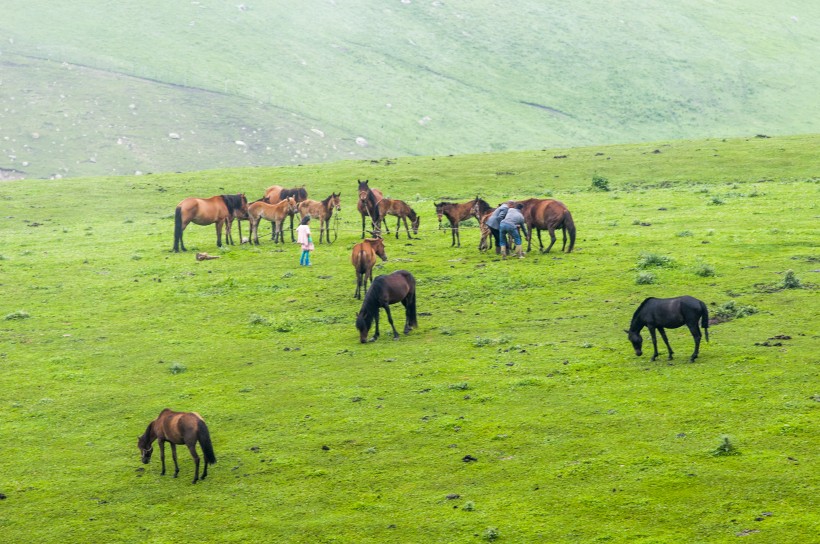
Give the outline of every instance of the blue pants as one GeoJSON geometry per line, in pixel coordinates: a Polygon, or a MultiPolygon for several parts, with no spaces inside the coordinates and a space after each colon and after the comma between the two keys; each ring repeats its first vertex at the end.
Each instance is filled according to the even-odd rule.
{"type": "Polygon", "coordinates": [[[300,265],[306,266],[310,266],[310,251],[308,250],[303,250],[301,256],[300,261],[300,265]]]}
{"type": "Polygon", "coordinates": [[[505,248],[506,244],[506,240],[507,234],[511,234],[516,245],[521,245],[521,238],[518,231],[517,226],[503,223],[500,226],[500,245],[505,248]]]}

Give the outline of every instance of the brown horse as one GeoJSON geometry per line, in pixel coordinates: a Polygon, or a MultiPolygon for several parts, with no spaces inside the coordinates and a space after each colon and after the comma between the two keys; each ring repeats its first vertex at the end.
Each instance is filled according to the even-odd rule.
{"type": "Polygon", "coordinates": [[[385,225],[385,230],[389,233],[385,220],[387,215],[392,215],[397,217],[396,238],[398,239],[401,222],[403,219],[408,239],[412,238],[408,225],[407,219],[409,218],[411,223],[414,235],[417,235],[420,222],[420,218],[411,207],[403,201],[395,199],[383,198],[378,205],[378,214],[379,222],[376,228],[380,231],[383,220],[385,225]]]}
{"type": "Polygon", "coordinates": [[[532,199],[521,201],[524,206],[521,212],[525,219],[528,229],[527,237],[528,245],[527,252],[531,250],[532,229],[536,229],[541,253],[548,253],[556,242],[555,229],[562,229],[563,241],[562,251],[571,252],[574,247],[576,236],[576,228],[571,214],[566,206],[560,201],[549,199],[532,199]],[[551,239],[550,244],[545,251],[541,237],[541,230],[547,230],[551,239]],[[567,248],[567,235],[569,235],[570,243],[567,248]]]}
{"type": "Polygon", "coordinates": [[[384,241],[380,238],[375,238],[371,239],[366,239],[353,247],[351,257],[351,261],[356,271],[356,278],[357,284],[354,298],[361,299],[361,294],[363,288],[366,293],[368,278],[372,284],[372,270],[376,263],[376,257],[380,257],[384,261],[388,260],[385,252],[384,241]]]}
{"type": "Polygon", "coordinates": [[[322,201],[308,200],[304,200],[298,203],[297,209],[301,217],[309,215],[313,218],[320,218],[320,243],[322,243],[323,236],[326,232],[326,242],[331,243],[329,232],[330,227],[329,223],[334,210],[340,211],[340,193],[333,193],[322,201]]]}
{"type": "Polygon", "coordinates": [[[248,214],[250,225],[250,238],[252,243],[259,245],[258,234],[258,226],[261,220],[266,220],[271,221],[274,226],[274,234],[273,239],[275,243],[278,242],[284,243],[283,224],[286,217],[297,210],[297,203],[293,197],[290,197],[276,204],[268,204],[263,201],[257,201],[250,204],[248,208],[248,214]]]}
{"type": "Polygon", "coordinates": [[[232,220],[235,214],[247,213],[248,201],[243,193],[234,195],[219,195],[205,199],[192,197],[182,200],[175,209],[175,222],[173,251],[178,252],[181,246],[182,251],[187,251],[183,242],[183,233],[188,224],[192,222],[198,225],[216,224],[217,242],[218,247],[222,247],[222,227],[226,227],[226,244],[231,240],[230,230],[232,220]]]}
{"type": "Polygon", "coordinates": [[[415,280],[411,273],[405,270],[400,270],[391,274],[377,276],[372,282],[364,298],[362,306],[356,317],[356,326],[359,331],[361,343],[366,343],[368,334],[372,323],[375,318],[375,333],[371,341],[377,340],[379,336],[379,312],[382,308],[386,311],[389,322],[393,330],[393,339],[398,339],[399,335],[394,325],[389,306],[400,301],[405,306],[406,314],[406,324],[403,332],[408,335],[410,330],[417,327],[415,280]]]}
{"type": "Polygon", "coordinates": [[[448,202],[434,203],[439,223],[439,228],[441,228],[442,215],[449,220],[452,236],[452,242],[451,247],[455,246],[460,247],[460,241],[459,224],[474,214],[473,209],[478,204],[478,214],[483,215],[484,211],[490,208],[489,203],[478,197],[465,203],[456,203],[448,202]]]}
{"type": "Polygon", "coordinates": [[[149,423],[144,434],[138,438],[138,448],[140,448],[142,463],[149,464],[153,451],[152,445],[155,440],[159,442],[162,465],[161,476],[166,473],[165,458],[165,442],[170,442],[173,460],[175,465],[174,479],[178,476],[179,470],[176,449],[177,444],[186,444],[195,462],[195,475],[193,481],[194,485],[199,478],[200,459],[196,450],[196,442],[199,441],[205,460],[204,468],[201,479],[206,479],[209,464],[215,464],[216,460],[211,441],[208,428],[201,416],[195,412],[174,412],[166,407],[155,420],[149,423]]]}
{"type": "MultiPolygon", "coordinates": [[[[371,228],[374,229],[379,225],[380,219],[378,205],[383,198],[383,193],[378,189],[373,189],[369,187],[369,180],[358,180],[358,188],[357,190],[359,197],[357,204],[357,208],[362,218],[362,233],[361,238],[365,238],[365,218],[368,217],[371,219],[371,228]]],[[[389,233],[389,228],[385,230],[389,233]]]]}
{"type": "MultiPolygon", "coordinates": [[[[304,186],[290,189],[275,185],[266,189],[265,194],[262,200],[271,204],[276,204],[288,198],[293,197],[297,203],[307,199],[308,194],[304,186]]],[[[290,222],[290,226],[291,242],[295,241],[294,233],[293,220],[295,212],[289,212],[290,222]]],[[[275,225],[272,224],[272,239],[274,238],[275,232],[275,225]]]]}
{"type": "Polygon", "coordinates": [[[226,242],[233,245],[234,243],[231,233],[232,231],[233,220],[235,219],[239,230],[239,234],[240,244],[244,243],[242,236],[241,224],[242,220],[249,220],[247,208],[243,209],[237,209],[233,210],[231,217],[228,222],[230,227],[226,229],[226,242]]]}

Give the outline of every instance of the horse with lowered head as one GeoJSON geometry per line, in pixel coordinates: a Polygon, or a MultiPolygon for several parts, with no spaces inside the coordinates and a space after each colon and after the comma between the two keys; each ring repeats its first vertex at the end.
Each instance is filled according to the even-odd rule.
{"type": "Polygon", "coordinates": [[[417,235],[420,222],[420,218],[412,208],[403,201],[396,199],[383,198],[378,205],[378,218],[379,222],[376,228],[380,231],[382,222],[384,222],[386,232],[390,233],[386,223],[386,215],[392,215],[397,217],[396,234],[398,240],[402,220],[403,220],[408,239],[412,238],[408,225],[408,217],[412,227],[414,235],[417,235]]]}
{"type": "Polygon", "coordinates": [[[356,326],[360,334],[361,343],[369,342],[367,337],[372,324],[375,319],[375,333],[370,341],[376,341],[379,336],[379,311],[383,308],[386,312],[388,319],[393,331],[394,340],[400,338],[393,322],[389,306],[398,302],[405,306],[406,322],[403,334],[409,334],[410,330],[417,327],[416,302],[416,281],[412,274],[405,270],[400,270],[391,274],[377,276],[372,282],[365,296],[360,310],[357,315],[356,326]]]}
{"type": "Polygon", "coordinates": [[[673,298],[657,298],[651,297],[644,300],[633,315],[630,327],[626,332],[637,356],[642,355],[642,338],[639,333],[644,327],[648,328],[653,341],[654,353],[650,361],[655,361],[658,354],[656,331],[660,332],[661,336],[667,347],[669,360],[673,359],[673,352],[666,335],[665,328],[676,328],[686,325],[694,338],[695,348],[689,360],[693,362],[698,357],[701,338],[701,334],[698,322],[700,321],[705,333],[706,341],[709,341],[708,333],[709,321],[708,309],[705,303],[691,296],[682,296],[673,298]]]}
{"type": "Polygon", "coordinates": [[[383,261],[387,261],[383,239],[379,238],[374,238],[370,239],[366,239],[353,247],[351,258],[351,262],[355,268],[357,285],[354,298],[361,299],[362,290],[367,291],[367,286],[368,278],[372,284],[372,271],[376,263],[376,258],[380,257],[383,261]]]}
{"type": "Polygon", "coordinates": [[[155,420],[149,423],[144,434],[138,438],[138,447],[141,453],[141,459],[144,464],[149,464],[153,451],[153,444],[155,440],[159,442],[162,467],[161,476],[166,473],[165,458],[165,442],[170,443],[175,468],[174,479],[178,476],[179,470],[176,449],[176,445],[186,444],[195,462],[195,475],[193,481],[194,485],[199,479],[200,458],[196,450],[197,440],[202,448],[205,462],[201,480],[206,478],[209,464],[215,464],[216,460],[208,428],[201,416],[195,412],[174,412],[166,408],[159,415],[155,420]]]}
{"type": "Polygon", "coordinates": [[[247,212],[248,203],[245,195],[240,193],[233,195],[220,195],[207,198],[190,197],[181,201],[175,209],[175,220],[173,252],[186,251],[183,240],[183,233],[188,224],[193,223],[199,225],[216,224],[217,246],[222,247],[222,227],[226,228],[226,243],[232,243],[230,232],[233,219],[247,212]]]}

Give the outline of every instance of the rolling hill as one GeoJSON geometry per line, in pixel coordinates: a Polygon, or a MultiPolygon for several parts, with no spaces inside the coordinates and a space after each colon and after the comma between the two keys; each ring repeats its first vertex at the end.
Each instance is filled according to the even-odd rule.
{"type": "Polygon", "coordinates": [[[815,63],[820,54],[820,5],[801,2],[641,3],[631,4],[596,1],[570,6],[563,2],[525,0],[511,8],[495,2],[314,0],[298,3],[168,2],[152,0],[135,4],[100,4],[87,0],[8,0],[0,24],[0,166],[6,176],[39,178],[190,170],[236,166],[305,164],[346,159],[533,149],[699,137],[800,134],[820,131],[820,106],[815,98],[820,79],[815,63]]]}

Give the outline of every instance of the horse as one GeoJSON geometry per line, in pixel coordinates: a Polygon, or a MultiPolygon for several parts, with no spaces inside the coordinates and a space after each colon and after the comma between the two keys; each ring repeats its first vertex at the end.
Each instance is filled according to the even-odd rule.
{"type": "Polygon", "coordinates": [[[331,243],[329,234],[330,224],[329,224],[334,209],[340,212],[340,193],[333,193],[322,201],[308,200],[304,200],[298,203],[297,210],[301,217],[309,215],[313,218],[319,217],[320,223],[320,243],[322,243],[323,236],[326,232],[327,243],[331,243]]]}
{"type": "MultiPolygon", "coordinates": [[[[378,189],[369,188],[369,180],[358,180],[358,188],[357,190],[359,197],[357,204],[357,208],[362,218],[362,233],[361,238],[364,239],[365,235],[365,217],[370,217],[372,228],[376,228],[380,223],[379,211],[378,207],[380,202],[384,197],[382,192],[378,189]]],[[[385,224],[385,231],[389,234],[389,230],[385,224]]]]}
{"type": "Polygon", "coordinates": [[[239,231],[240,244],[244,243],[243,240],[241,226],[241,220],[250,220],[247,212],[247,208],[244,209],[235,209],[232,214],[228,221],[230,228],[226,228],[226,242],[227,242],[233,245],[234,244],[233,239],[231,234],[232,230],[233,220],[236,220],[239,231]]]}
{"type": "MultiPolygon", "coordinates": [[[[289,189],[275,185],[266,189],[264,196],[262,200],[270,204],[276,204],[293,196],[297,203],[307,199],[308,194],[304,186],[289,189]]],[[[295,241],[294,233],[293,218],[296,211],[288,213],[290,220],[290,226],[291,242],[295,241]]],[[[272,239],[274,239],[275,233],[275,225],[272,224],[272,239]]]]}
{"type": "Polygon", "coordinates": [[[233,195],[218,195],[206,199],[191,197],[182,200],[175,209],[175,222],[173,251],[178,253],[181,246],[182,251],[186,251],[183,240],[183,233],[188,224],[192,222],[198,225],[216,224],[217,242],[218,247],[222,246],[221,238],[223,225],[226,229],[226,243],[232,243],[230,232],[232,219],[236,213],[246,213],[248,205],[245,195],[240,193],[233,195]]]}
{"type": "Polygon", "coordinates": [[[354,298],[361,299],[361,293],[363,288],[366,293],[368,278],[373,283],[372,272],[373,268],[376,263],[376,256],[380,257],[383,261],[387,261],[384,245],[384,241],[380,238],[374,238],[372,239],[366,239],[353,247],[351,257],[351,261],[356,271],[356,278],[357,284],[354,298]]]}
{"type": "Polygon", "coordinates": [[[525,219],[529,231],[527,235],[528,246],[527,253],[531,250],[532,231],[534,227],[537,233],[540,251],[547,254],[556,242],[555,229],[562,229],[563,241],[562,251],[573,252],[576,236],[576,228],[571,214],[566,206],[560,201],[549,199],[537,199],[533,198],[519,202],[525,206],[521,211],[525,219]],[[545,251],[540,234],[542,230],[547,230],[551,238],[551,242],[545,251]],[[570,241],[569,247],[567,249],[567,237],[568,233],[570,241]]]}
{"type": "Polygon", "coordinates": [[[259,222],[263,219],[271,221],[274,226],[274,232],[273,239],[275,243],[278,242],[284,243],[283,224],[285,217],[295,212],[297,208],[297,204],[292,196],[276,204],[268,204],[263,201],[258,201],[249,205],[248,210],[248,214],[251,232],[249,236],[253,244],[259,245],[258,234],[258,228],[259,222]]]}
{"type": "Polygon", "coordinates": [[[153,441],[158,440],[162,464],[161,476],[166,473],[165,458],[165,442],[170,442],[175,467],[174,478],[178,476],[179,470],[176,449],[177,444],[186,444],[195,462],[195,475],[193,481],[194,485],[199,479],[200,458],[196,450],[196,444],[198,440],[205,459],[202,481],[206,478],[209,464],[215,464],[216,460],[208,428],[201,416],[195,412],[174,412],[166,408],[159,415],[155,420],[149,423],[144,434],[138,437],[138,447],[141,453],[142,464],[149,464],[153,451],[153,441]]]}
{"type": "Polygon", "coordinates": [[[407,220],[409,216],[414,235],[417,235],[420,222],[420,218],[411,207],[403,201],[395,199],[383,198],[378,205],[378,212],[379,222],[376,228],[380,230],[382,221],[385,221],[385,231],[389,233],[385,220],[387,215],[392,215],[397,217],[396,238],[398,239],[401,222],[403,219],[408,239],[412,239],[407,220]]]}
{"type": "Polygon", "coordinates": [[[478,204],[478,214],[481,215],[490,207],[488,203],[478,197],[465,203],[458,203],[446,202],[434,203],[439,224],[439,229],[441,226],[442,216],[447,217],[451,226],[452,240],[451,247],[455,246],[460,247],[460,242],[459,223],[474,215],[473,208],[478,204]]]}
{"type": "Polygon", "coordinates": [[[642,338],[639,333],[643,327],[647,327],[652,337],[654,352],[651,361],[655,360],[658,355],[658,351],[655,331],[660,332],[668,350],[668,359],[672,361],[673,351],[666,336],[665,328],[677,328],[686,325],[694,338],[695,348],[689,360],[693,362],[698,357],[701,338],[701,333],[697,322],[700,320],[705,333],[706,342],[709,341],[708,331],[709,323],[708,309],[705,303],[691,296],[681,296],[667,299],[650,297],[643,301],[633,315],[630,327],[626,332],[637,356],[642,355],[642,338]]]}
{"type": "Polygon", "coordinates": [[[490,208],[487,212],[479,217],[479,224],[481,237],[478,248],[481,251],[492,249],[494,240],[494,238],[489,227],[485,224],[495,210],[495,208],[490,208]]]}
{"type": "Polygon", "coordinates": [[[393,339],[398,339],[399,335],[394,325],[389,306],[400,301],[405,306],[406,320],[404,334],[409,334],[410,330],[417,327],[416,304],[416,281],[412,274],[405,270],[400,270],[391,274],[377,276],[372,282],[364,298],[361,308],[356,317],[356,327],[360,334],[360,343],[366,343],[368,334],[372,323],[375,318],[375,333],[370,342],[377,340],[379,336],[379,310],[384,308],[393,331],[393,339]]]}

